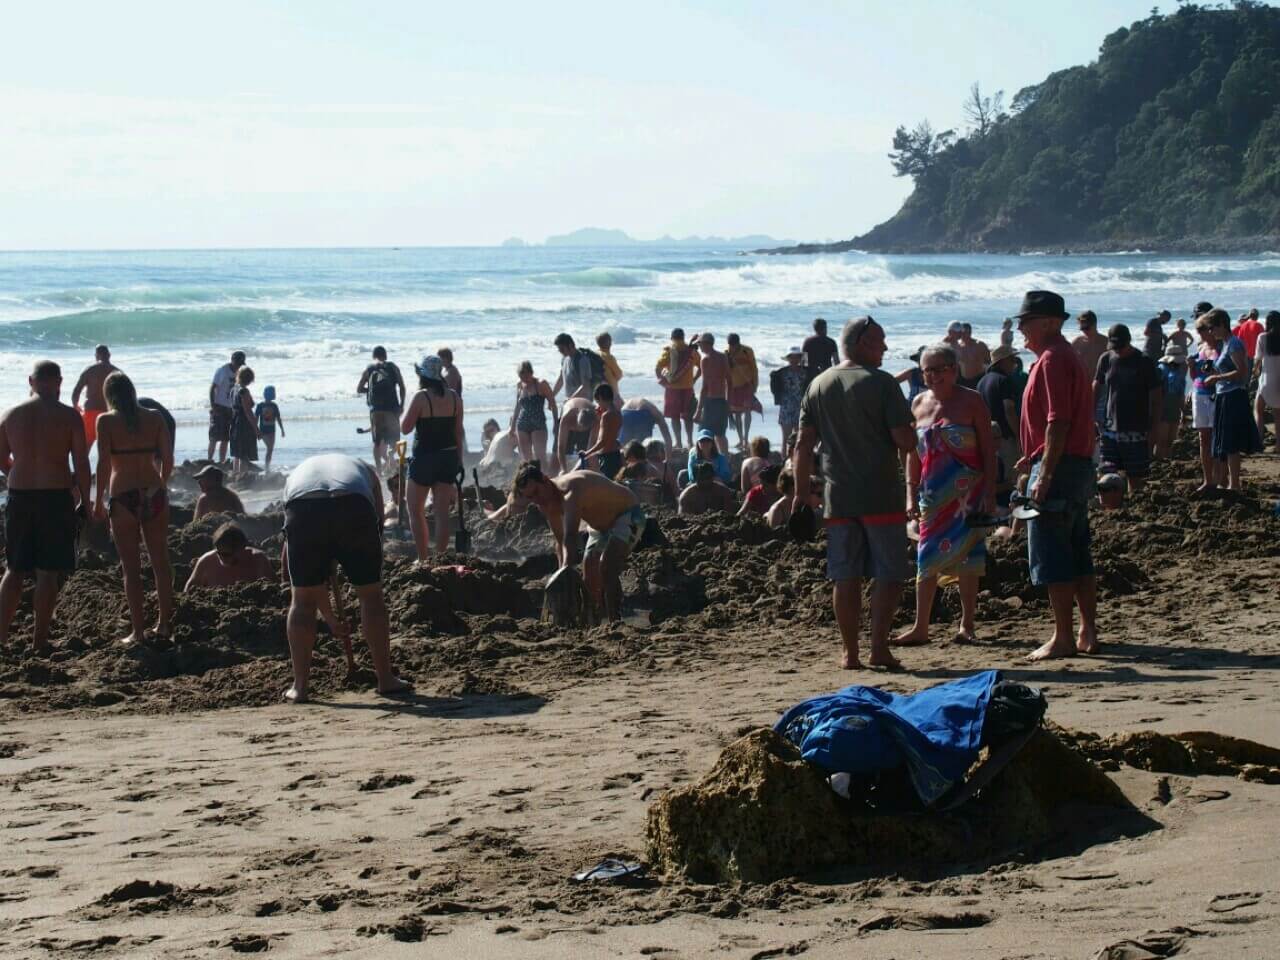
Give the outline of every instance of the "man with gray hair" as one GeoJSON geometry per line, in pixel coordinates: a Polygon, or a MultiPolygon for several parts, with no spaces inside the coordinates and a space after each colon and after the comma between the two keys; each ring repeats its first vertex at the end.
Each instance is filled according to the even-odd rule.
{"type": "Polygon", "coordinates": [[[815,445],[821,439],[825,484],[824,513],[828,534],[827,575],[833,583],[833,606],[844,647],[842,668],[858,670],[862,585],[864,576],[876,580],[871,594],[870,665],[896,669],[901,666],[889,651],[889,628],[908,573],[908,547],[906,535],[905,495],[899,456],[916,445],[910,409],[894,377],[880,369],[886,347],[884,329],[868,315],[847,323],[841,336],[845,361],[821,373],[808,385],[801,407],[798,443],[794,455],[795,485],[793,516],[809,502],[815,445]]]}

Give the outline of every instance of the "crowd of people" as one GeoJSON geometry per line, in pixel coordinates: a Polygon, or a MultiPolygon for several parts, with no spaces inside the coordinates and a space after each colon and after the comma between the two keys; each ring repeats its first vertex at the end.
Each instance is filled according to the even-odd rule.
{"type": "MultiPolygon", "coordinates": [[[[892,649],[929,643],[932,607],[940,585],[957,583],[962,611],[954,642],[976,640],[976,604],[989,536],[1014,536],[1025,527],[1031,581],[1048,589],[1054,634],[1029,657],[1043,660],[1099,650],[1088,511],[1141,489],[1153,459],[1169,456],[1181,426],[1197,431],[1204,490],[1241,488],[1241,458],[1261,451],[1265,417],[1280,408],[1280,312],[1245,314],[1234,328],[1226,311],[1202,301],[1191,314],[1198,349],[1183,319],[1166,336],[1167,310],[1144,325],[1140,349],[1123,323],[1100,333],[1092,310],[1077,314],[1078,336],[1067,342],[1063,299],[1051,291],[1031,291],[1003,328],[994,352],[960,321],[911,355],[913,366],[894,377],[881,369],[887,346],[884,328],[868,315],[846,323],[837,346],[823,319],[768,377],[784,441],[781,451],[751,432],[752,416],[763,412],[756,352],[731,332],[722,351],[714,334],[673,330],[654,367],[662,403],[623,395],[624,374],[605,332],[591,351],[563,332],[553,341],[561,359],[554,383],[538,377],[530,360],[519,363],[509,423],[485,423],[486,457],[502,451],[516,463],[508,503],[486,515],[492,521],[534,507],[546,517],[561,568],[582,566],[588,609],[596,619],[621,616],[623,569],[650,522],[645,508],[665,503],[683,514],[753,515],[804,540],[822,521],[844,668],[860,668],[863,580],[870,577],[869,665],[898,669],[892,649]],[[910,568],[909,539],[915,539],[915,624],[895,636],[890,631],[910,568]],[[1026,371],[1013,341],[1015,325],[1035,359],[1026,371]]],[[[166,409],[142,397],[102,344],[63,405],[58,364],[40,361],[29,376],[31,397],[0,416],[0,463],[7,480],[5,575],[0,585],[0,643],[5,643],[27,578],[35,576],[33,648],[45,653],[58,589],[75,564],[78,530],[89,521],[106,522],[119,555],[130,624],[124,644],[169,635],[175,598],[167,545],[175,424],[166,409]],[[157,617],[151,628],[145,622],[144,548],[154,575],[157,617]]],[[[461,376],[447,347],[415,362],[416,390],[379,345],[355,386],[368,405],[373,465],[339,453],[310,457],[288,474],[284,489],[285,545],[280,567],[293,592],[287,627],[294,672],[289,700],[305,701],[318,617],[347,636],[330,603],[338,567],[355,590],[381,693],[406,688],[391,669],[386,607],[380,588],[385,524],[406,520],[420,563],[447,550],[466,448],[461,376]]],[[[254,373],[238,350],[210,382],[208,464],[199,471],[195,516],[244,513],[244,505],[224,483],[227,459],[234,477],[251,469],[264,442],[267,468],[284,421],[271,386],[253,400],[254,373]]],[[[216,587],[271,575],[271,563],[229,522],[193,568],[186,588],[216,587]]]]}

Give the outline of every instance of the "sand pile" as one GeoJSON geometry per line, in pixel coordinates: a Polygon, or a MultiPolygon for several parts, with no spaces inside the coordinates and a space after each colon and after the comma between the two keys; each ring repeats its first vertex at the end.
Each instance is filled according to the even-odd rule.
{"type": "Polygon", "coordinates": [[[1057,731],[1075,749],[1106,768],[1117,769],[1120,763],[1148,771],[1184,775],[1209,775],[1232,776],[1243,780],[1280,785],[1280,749],[1255,742],[1208,731],[1194,731],[1168,735],[1147,731],[1102,737],[1096,734],[1077,731],[1057,731]]]}
{"type": "Polygon", "coordinates": [[[1047,731],[1040,730],[977,797],[948,815],[875,815],[833,793],[821,771],[803,761],[796,747],[771,730],[759,729],[729,745],[702,781],[664,794],[649,808],[647,830],[648,858],[662,871],[705,882],[766,882],[827,866],[875,874],[993,859],[1008,852],[1059,841],[1077,845],[1147,829],[1153,824],[1133,808],[1116,785],[1095,765],[1047,731]]]}

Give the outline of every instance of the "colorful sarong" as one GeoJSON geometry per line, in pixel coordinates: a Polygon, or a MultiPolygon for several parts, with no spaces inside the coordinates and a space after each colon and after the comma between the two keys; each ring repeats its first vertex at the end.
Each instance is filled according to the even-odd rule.
{"type": "Polygon", "coordinates": [[[974,427],[943,423],[919,430],[918,453],[922,463],[919,497],[921,514],[917,560],[918,579],[936,575],[947,578],[964,574],[981,575],[985,572],[985,529],[970,529],[966,522],[967,515],[981,510],[983,491],[983,470],[974,427]]]}

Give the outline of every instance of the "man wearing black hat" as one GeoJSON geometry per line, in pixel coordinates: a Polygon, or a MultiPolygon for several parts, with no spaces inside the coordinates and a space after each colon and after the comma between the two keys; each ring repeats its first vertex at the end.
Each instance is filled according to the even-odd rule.
{"type": "Polygon", "coordinates": [[[1040,507],[1040,513],[1028,521],[1028,554],[1032,583],[1048,588],[1055,624],[1053,637],[1027,658],[1037,660],[1097,652],[1096,611],[1096,583],[1090,549],[1088,504],[1094,492],[1092,391],[1089,378],[1078,356],[1060,332],[1067,315],[1061,296],[1049,291],[1032,291],[1026,294],[1015,320],[1029,350],[1038,355],[1030,370],[1021,413],[1019,435],[1024,456],[1018,466],[1018,473],[1028,473],[1027,493],[1040,507]],[[1081,627],[1073,638],[1073,606],[1080,608],[1081,627]]]}
{"type": "Polygon", "coordinates": [[[246,511],[238,495],[223,485],[224,474],[222,470],[209,463],[193,476],[201,490],[194,509],[194,519],[199,519],[207,514],[222,513],[237,515],[244,515],[246,511]]]}
{"type": "Polygon", "coordinates": [[[1103,474],[1125,474],[1130,494],[1136,493],[1142,486],[1148,473],[1153,439],[1162,409],[1162,379],[1152,360],[1132,346],[1129,327],[1118,323],[1108,330],[1109,350],[1100,358],[1094,379],[1096,395],[1105,399],[1101,438],[1101,464],[1103,474]]]}

